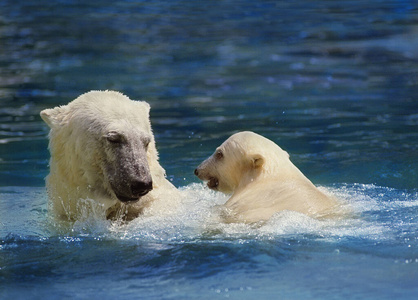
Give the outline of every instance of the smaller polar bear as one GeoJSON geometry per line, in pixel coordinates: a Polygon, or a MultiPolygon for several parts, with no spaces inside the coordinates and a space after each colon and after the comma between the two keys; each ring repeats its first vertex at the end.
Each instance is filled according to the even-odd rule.
{"type": "Polygon", "coordinates": [[[270,140],[252,132],[241,132],[231,136],[220,146],[216,149],[215,153],[198,166],[194,173],[202,180],[207,181],[208,188],[232,195],[224,205],[226,213],[225,218],[227,222],[238,222],[253,223],[267,220],[274,214],[280,211],[289,210],[303,213],[310,216],[319,217],[333,213],[338,204],[337,200],[325,194],[316,188],[308,178],[290,161],[288,153],[270,140]]]}
{"type": "Polygon", "coordinates": [[[50,128],[49,138],[50,162],[50,173],[45,180],[52,210],[56,216],[70,220],[77,220],[83,207],[93,204],[103,208],[106,217],[111,218],[121,213],[129,220],[136,217],[156,199],[164,202],[158,207],[168,210],[172,207],[178,191],[165,177],[165,171],[160,165],[149,118],[150,105],[141,101],[134,101],[117,91],[91,91],[80,96],[67,105],[44,110],[39,114],[50,128]]]}

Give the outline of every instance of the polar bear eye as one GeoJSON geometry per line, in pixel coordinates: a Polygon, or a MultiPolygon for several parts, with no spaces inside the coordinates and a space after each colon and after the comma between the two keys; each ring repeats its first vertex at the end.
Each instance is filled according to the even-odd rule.
{"type": "Polygon", "coordinates": [[[147,148],[149,145],[151,141],[151,138],[147,137],[143,139],[143,143],[145,148],[147,148]]]}
{"type": "Polygon", "coordinates": [[[220,150],[218,150],[217,152],[216,150],[215,157],[218,161],[219,160],[223,158],[224,156],[222,151],[220,150]]]}
{"type": "Polygon", "coordinates": [[[123,140],[123,135],[117,132],[113,131],[106,133],[105,138],[111,143],[121,143],[123,140]]]}

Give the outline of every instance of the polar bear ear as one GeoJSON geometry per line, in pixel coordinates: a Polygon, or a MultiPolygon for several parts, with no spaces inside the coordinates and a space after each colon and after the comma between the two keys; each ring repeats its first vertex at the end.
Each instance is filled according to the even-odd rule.
{"type": "Polygon", "coordinates": [[[142,107],[149,116],[150,111],[150,107],[149,103],[148,103],[144,101],[135,101],[135,102],[137,105],[142,107]]]}
{"type": "Polygon", "coordinates": [[[67,113],[67,106],[60,106],[62,107],[57,107],[49,109],[46,109],[40,112],[41,117],[47,125],[51,128],[55,128],[63,125],[68,114],[67,113]]]}
{"type": "Polygon", "coordinates": [[[251,156],[251,160],[253,168],[258,169],[256,168],[261,168],[264,164],[265,160],[263,156],[259,154],[254,154],[252,155],[251,156]]]}

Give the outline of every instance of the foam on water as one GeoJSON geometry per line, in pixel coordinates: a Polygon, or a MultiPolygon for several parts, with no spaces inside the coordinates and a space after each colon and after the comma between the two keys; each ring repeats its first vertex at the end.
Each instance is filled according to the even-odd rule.
{"type": "Polygon", "coordinates": [[[183,198],[176,210],[160,212],[152,209],[147,210],[143,215],[128,223],[105,220],[103,211],[99,208],[84,210],[79,220],[66,226],[59,222],[51,222],[60,235],[83,236],[149,242],[172,243],[195,242],[204,239],[272,239],[293,236],[308,236],[314,239],[336,241],[340,239],[355,238],[383,241],[395,238],[399,226],[406,226],[408,222],[416,222],[413,216],[403,215],[403,210],[412,209],[418,210],[418,198],[417,193],[411,193],[373,185],[355,184],[347,185],[345,184],[324,188],[341,200],[341,207],[352,212],[349,216],[325,219],[315,219],[300,213],[289,211],[277,213],[266,224],[244,224],[238,223],[224,224],[219,216],[220,206],[227,200],[228,196],[208,189],[202,184],[193,183],[180,189],[183,198]],[[384,218],[388,214],[402,215],[402,220],[397,224],[390,224],[398,221],[384,218]]]}
{"type": "MultiPolygon", "coordinates": [[[[217,206],[225,202],[228,196],[211,191],[202,184],[194,183],[180,188],[183,198],[177,209],[169,213],[149,210],[142,216],[127,223],[106,220],[99,206],[84,210],[81,218],[74,223],[58,222],[49,217],[47,211],[47,197],[44,188],[0,187],[0,253],[3,261],[0,265],[0,280],[7,281],[7,298],[35,292],[41,298],[51,297],[51,292],[61,296],[81,293],[87,297],[120,297],[121,290],[127,298],[137,298],[139,293],[147,298],[166,298],[168,294],[174,299],[196,298],[211,299],[219,293],[239,299],[252,299],[264,294],[268,298],[280,292],[287,299],[301,298],[344,299],[355,290],[358,296],[377,295],[372,299],[384,299],[381,295],[400,296],[416,295],[416,272],[418,239],[415,234],[418,223],[418,193],[373,185],[355,184],[341,184],[325,188],[341,199],[343,207],[351,209],[352,214],[346,218],[328,219],[314,219],[298,213],[286,211],[277,214],[264,225],[226,224],[220,221],[217,206]]],[[[86,200],[85,204],[84,209],[92,205],[86,200]]]]}

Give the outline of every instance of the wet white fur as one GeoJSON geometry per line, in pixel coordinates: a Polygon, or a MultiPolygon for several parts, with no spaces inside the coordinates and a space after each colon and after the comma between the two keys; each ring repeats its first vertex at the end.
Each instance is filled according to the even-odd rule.
{"type": "Polygon", "coordinates": [[[80,199],[92,199],[103,208],[108,216],[118,210],[121,205],[120,201],[116,198],[104,174],[104,169],[112,158],[112,154],[102,141],[105,134],[110,131],[124,132],[128,138],[136,139],[147,134],[151,140],[144,158],[148,162],[153,181],[153,190],[144,196],[135,204],[126,206],[129,215],[136,216],[151,202],[155,200],[167,201],[164,206],[170,207],[170,200],[176,197],[177,190],[165,177],[165,171],[158,162],[158,155],[149,119],[150,105],[145,102],[131,100],[126,96],[116,91],[91,91],[80,96],[67,105],[43,110],[40,115],[50,128],[49,138],[50,162],[50,173],[46,179],[46,183],[51,205],[55,215],[71,219],[76,219],[81,204],[80,199]]]}
{"type": "Polygon", "coordinates": [[[231,136],[221,146],[216,149],[215,153],[200,165],[197,170],[201,179],[206,180],[217,178],[219,182],[217,189],[222,192],[232,194],[224,206],[226,212],[225,217],[226,222],[242,222],[251,223],[268,220],[277,212],[287,210],[299,212],[311,216],[318,217],[334,213],[338,205],[338,201],[333,197],[328,195],[316,188],[308,178],[290,161],[288,153],[283,150],[273,142],[263,136],[250,132],[241,132],[231,136]],[[224,156],[219,159],[219,151],[224,156]]]}

